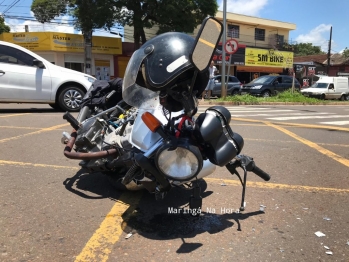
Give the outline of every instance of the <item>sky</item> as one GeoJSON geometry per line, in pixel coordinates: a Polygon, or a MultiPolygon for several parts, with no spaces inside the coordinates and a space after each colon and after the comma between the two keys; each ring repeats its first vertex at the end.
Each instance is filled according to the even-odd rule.
{"type": "MultiPolygon", "coordinates": [[[[330,38],[330,30],[332,26],[331,53],[339,53],[349,46],[349,0],[280,0],[225,0],[227,12],[235,13],[291,23],[296,24],[296,30],[291,31],[289,37],[289,41],[300,43],[311,43],[316,46],[321,46],[322,50],[327,52],[330,38]]],[[[73,27],[68,25],[71,20],[71,16],[60,17],[55,24],[47,24],[43,25],[35,21],[30,9],[32,0],[0,0],[0,14],[5,13],[5,23],[11,27],[11,32],[24,32],[24,25],[29,25],[29,31],[51,31],[71,33],[79,33],[73,27]]],[[[132,40],[132,32],[126,32],[118,26],[112,28],[112,32],[118,32],[132,40]]],[[[94,35],[113,37],[119,37],[102,29],[97,29],[94,33],[94,35]]],[[[219,6],[219,10],[223,10],[223,0],[216,0],[219,6]]]]}

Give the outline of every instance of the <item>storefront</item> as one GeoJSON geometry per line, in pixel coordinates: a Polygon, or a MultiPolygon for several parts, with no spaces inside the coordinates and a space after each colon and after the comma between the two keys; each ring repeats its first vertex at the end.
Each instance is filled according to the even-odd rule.
{"type": "MultiPolygon", "coordinates": [[[[293,68],[293,52],[277,51],[279,50],[253,48],[238,44],[237,49],[232,55],[226,54],[225,60],[226,70],[226,74],[234,75],[243,83],[247,83],[258,77],[262,75],[275,74],[285,74],[287,68],[293,68]]],[[[219,47],[214,56],[213,59],[220,73],[221,73],[222,61],[222,46],[219,47]]]]}
{"type": "MultiPolygon", "coordinates": [[[[84,71],[84,43],[82,35],[50,32],[26,32],[24,33],[4,33],[0,35],[0,40],[10,42],[19,45],[32,51],[54,64],[82,72],[84,71]]],[[[114,55],[118,55],[122,54],[122,43],[120,38],[92,36],[92,62],[91,75],[95,76],[98,79],[108,80],[116,76],[114,68],[114,55]]]]}

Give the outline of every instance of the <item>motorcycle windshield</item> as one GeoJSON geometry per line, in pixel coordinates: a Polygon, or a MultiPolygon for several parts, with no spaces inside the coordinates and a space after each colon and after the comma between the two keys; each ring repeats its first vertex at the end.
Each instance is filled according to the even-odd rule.
{"type": "Polygon", "coordinates": [[[148,54],[145,54],[143,49],[138,49],[140,50],[135,51],[132,56],[126,68],[125,75],[123,80],[122,95],[125,102],[130,105],[137,108],[144,108],[145,104],[149,104],[149,100],[153,100],[158,97],[158,93],[150,90],[135,83],[137,79],[138,74],[142,74],[141,70],[140,72],[141,65],[144,59],[148,54]]]}

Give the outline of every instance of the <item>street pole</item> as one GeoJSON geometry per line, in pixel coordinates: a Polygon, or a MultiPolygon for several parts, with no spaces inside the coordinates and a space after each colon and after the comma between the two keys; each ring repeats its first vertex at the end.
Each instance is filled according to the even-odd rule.
{"type": "Polygon", "coordinates": [[[226,74],[225,70],[226,68],[225,59],[226,53],[225,49],[226,37],[226,0],[223,0],[223,30],[222,49],[222,65],[221,84],[221,96],[224,100],[226,96],[226,87],[225,82],[226,74]]]}
{"type": "Polygon", "coordinates": [[[92,60],[92,29],[91,31],[83,32],[84,40],[84,47],[85,45],[84,52],[84,62],[85,68],[84,72],[87,74],[92,74],[91,68],[92,60]]]}
{"type": "Polygon", "coordinates": [[[328,51],[327,58],[327,75],[329,75],[330,62],[331,52],[331,47],[332,31],[332,27],[331,25],[330,34],[330,38],[328,51]]]}

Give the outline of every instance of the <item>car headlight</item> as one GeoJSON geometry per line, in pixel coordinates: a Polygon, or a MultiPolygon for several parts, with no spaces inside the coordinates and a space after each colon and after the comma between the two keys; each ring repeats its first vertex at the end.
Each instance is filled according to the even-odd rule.
{"type": "Polygon", "coordinates": [[[251,87],[251,89],[259,89],[264,85],[259,85],[251,87]]]}
{"type": "Polygon", "coordinates": [[[88,76],[85,76],[85,77],[89,82],[93,83],[96,79],[92,77],[88,76]]]}
{"type": "Polygon", "coordinates": [[[177,145],[172,145],[171,143],[167,143],[158,150],[155,160],[156,160],[156,165],[163,175],[170,179],[180,181],[188,181],[196,177],[201,170],[203,165],[203,161],[202,156],[200,151],[197,147],[192,145],[187,141],[180,140],[177,145]]]}

